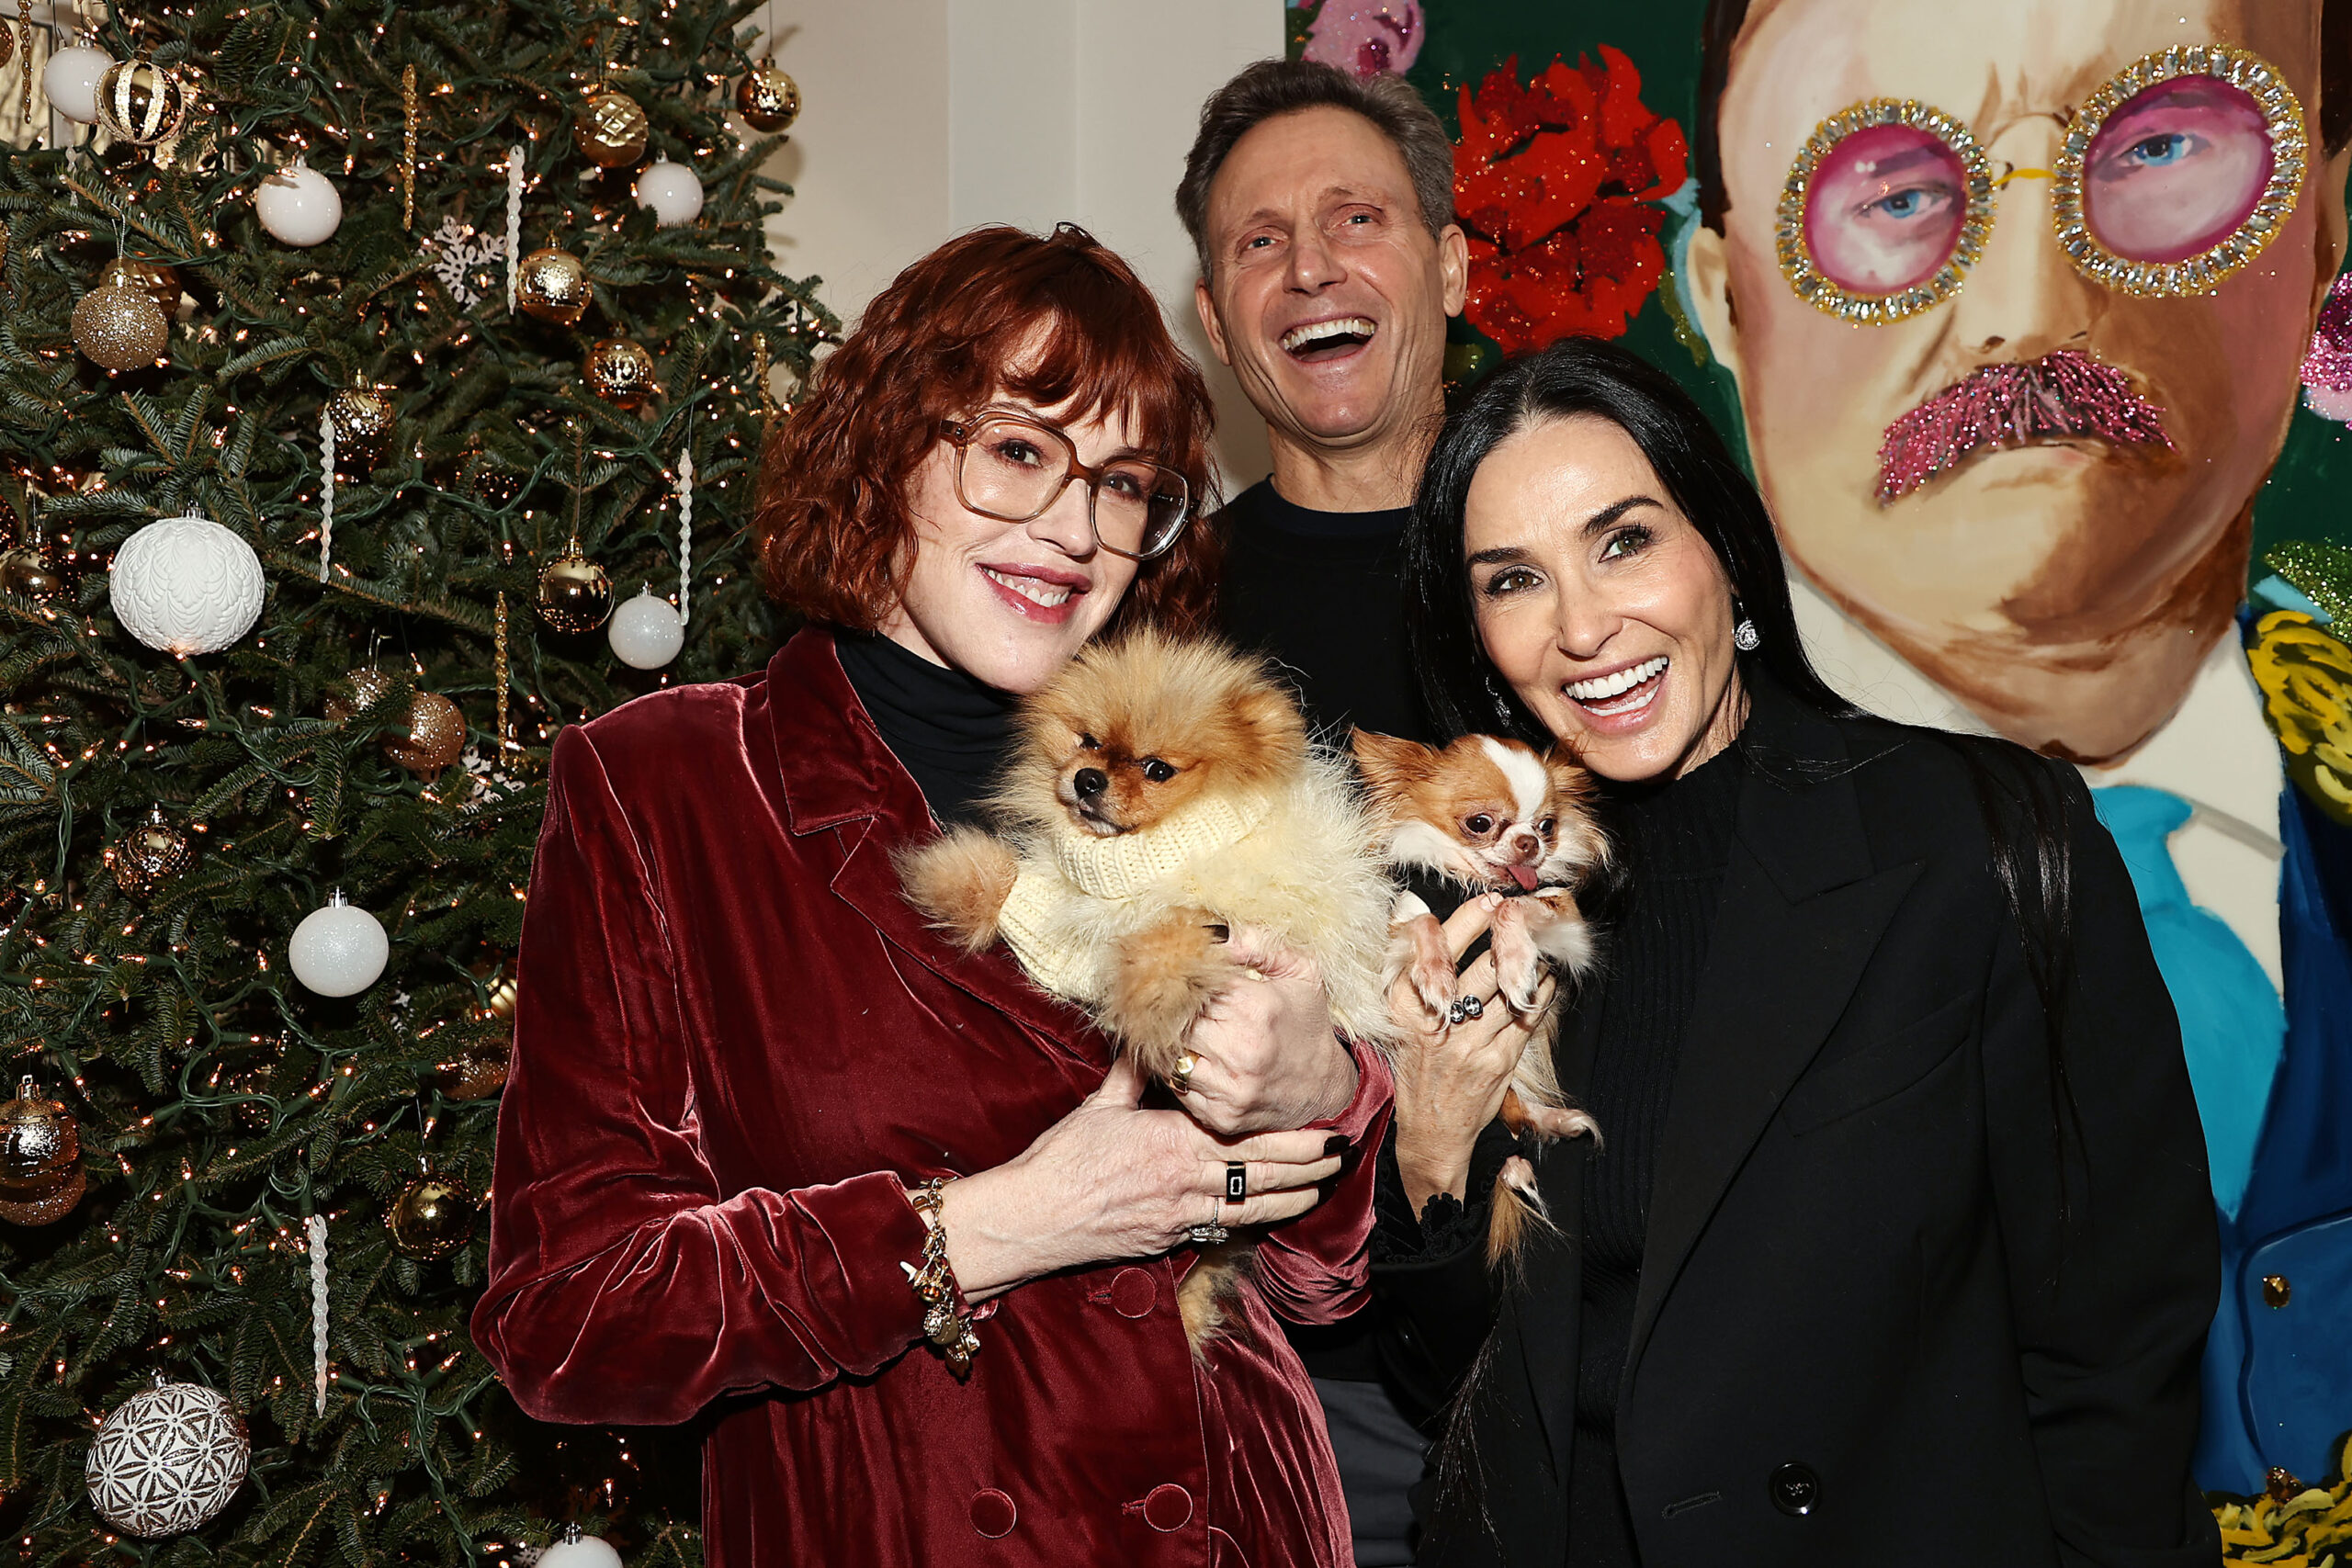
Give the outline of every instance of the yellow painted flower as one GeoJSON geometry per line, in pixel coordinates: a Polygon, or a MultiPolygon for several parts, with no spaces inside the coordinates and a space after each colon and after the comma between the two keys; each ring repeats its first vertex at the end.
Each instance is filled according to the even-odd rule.
{"type": "Polygon", "coordinates": [[[2266,615],[2257,625],[2257,643],[2248,656],[2252,671],[2266,699],[2266,716],[2283,750],[2288,773],[2304,793],[2337,821],[2352,827],[2352,649],[2301,612],[2279,611],[2266,615]]]}

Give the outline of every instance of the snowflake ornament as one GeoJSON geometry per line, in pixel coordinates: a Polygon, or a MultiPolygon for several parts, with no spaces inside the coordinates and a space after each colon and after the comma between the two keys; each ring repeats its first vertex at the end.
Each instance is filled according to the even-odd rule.
{"type": "Polygon", "coordinates": [[[452,217],[445,217],[439,228],[423,240],[421,249],[433,259],[434,274],[462,308],[471,308],[494,285],[476,276],[478,270],[486,269],[494,276],[508,249],[504,236],[481,234],[452,217]]]}

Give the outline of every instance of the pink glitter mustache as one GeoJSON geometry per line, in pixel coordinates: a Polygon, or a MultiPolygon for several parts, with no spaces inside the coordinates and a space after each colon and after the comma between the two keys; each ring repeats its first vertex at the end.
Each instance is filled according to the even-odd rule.
{"type": "Polygon", "coordinates": [[[2173,449],[2157,408],[2139,394],[2121,372],[2073,350],[2058,350],[2035,362],[1981,367],[1889,425],[1880,450],[1881,472],[1878,495],[1883,504],[1906,496],[1980,451],[2013,448],[2058,438],[2089,436],[2121,445],[2151,445],[2173,449]]]}

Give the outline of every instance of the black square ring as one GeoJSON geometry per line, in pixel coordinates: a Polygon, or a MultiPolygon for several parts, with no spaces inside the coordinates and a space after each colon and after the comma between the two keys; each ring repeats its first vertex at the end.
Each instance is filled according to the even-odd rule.
{"type": "Polygon", "coordinates": [[[1226,1179],[1225,1201],[1229,1203],[1238,1204],[1246,1201],[1248,1194],[1246,1163],[1230,1161],[1226,1167],[1226,1179]]]}

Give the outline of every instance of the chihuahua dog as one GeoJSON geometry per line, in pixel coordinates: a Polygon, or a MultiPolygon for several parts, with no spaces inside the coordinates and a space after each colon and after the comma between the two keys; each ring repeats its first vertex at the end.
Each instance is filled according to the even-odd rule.
{"type": "MultiPolygon", "coordinates": [[[[1503,894],[1491,923],[1489,941],[1501,998],[1523,1020],[1546,1012],[1518,1065],[1499,1114],[1515,1136],[1541,1145],[1555,1137],[1600,1134],[1590,1116],[1569,1102],[1555,1080],[1551,1039],[1558,1002],[1539,1008],[1539,991],[1547,970],[1573,984],[1595,966],[1597,944],[1574,896],[1577,886],[1608,863],[1609,846],[1589,810],[1594,789],[1589,773],[1558,747],[1546,756],[1518,740],[1473,734],[1435,748],[1358,729],[1351,747],[1388,864],[1399,871],[1418,868],[1471,895],[1503,894]]],[[[1449,1019],[1459,983],[1439,920],[1423,898],[1407,889],[1394,899],[1386,981],[1404,981],[1433,1021],[1449,1019]]],[[[1487,1258],[1495,1266],[1514,1256],[1530,1222],[1545,1218],[1530,1160],[1515,1155],[1505,1163],[1494,1187],[1487,1258]]]]}
{"type": "MultiPolygon", "coordinates": [[[[1311,745],[1296,701],[1260,660],[1212,641],[1178,641],[1147,629],[1087,649],[1022,706],[1014,757],[985,807],[997,830],[960,828],[899,856],[898,866],[909,901],[967,952],[1004,941],[1036,986],[1080,1006],[1148,1074],[1174,1082],[1191,1028],[1208,1004],[1250,973],[1229,955],[1229,930],[1251,926],[1311,958],[1320,971],[1336,1026],[1351,1039],[1385,1051],[1396,1042],[1383,979],[1390,890],[1368,821],[1339,757],[1311,745]]],[[[1216,1330],[1246,1256],[1238,1247],[1203,1256],[1180,1290],[1180,1307],[1196,1351],[1216,1330]]]]}

